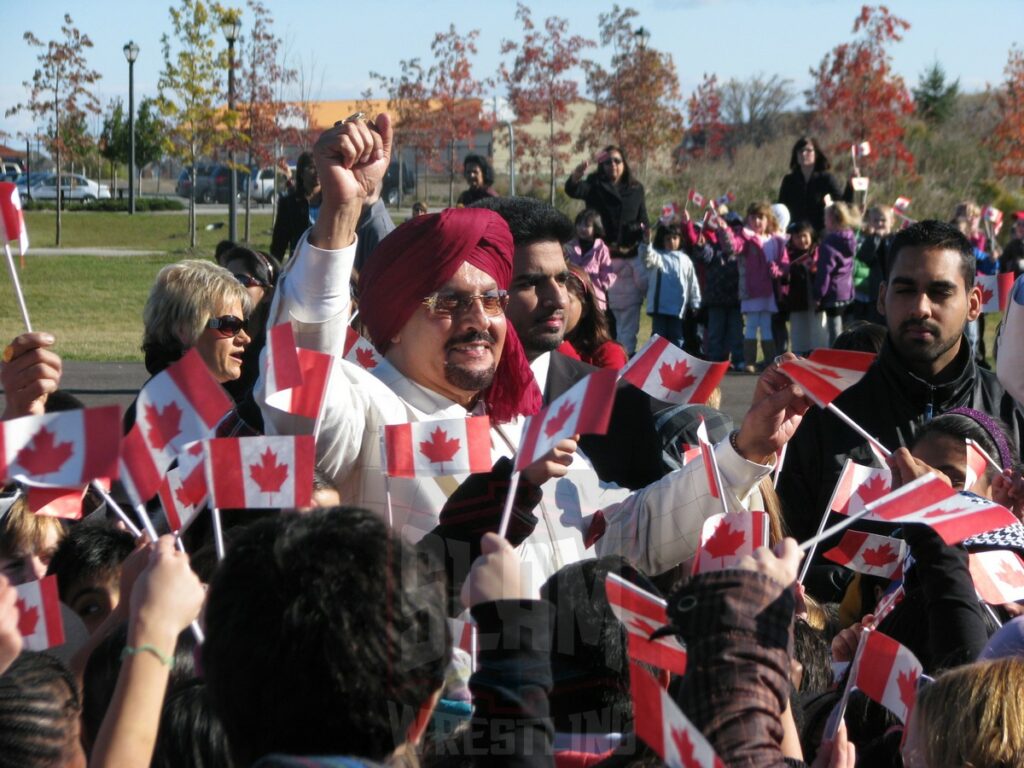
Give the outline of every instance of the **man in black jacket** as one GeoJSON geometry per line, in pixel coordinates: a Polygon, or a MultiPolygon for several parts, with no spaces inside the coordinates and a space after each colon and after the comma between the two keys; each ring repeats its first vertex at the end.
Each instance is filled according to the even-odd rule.
{"type": "MultiPolygon", "coordinates": [[[[568,272],[562,245],[574,236],[574,228],[569,219],[549,205],[527,198],[490,198],[473,205],[496,211],[509,225],[515,245],[513,272],[506,315],[517,332],[543,393],[545,406],[596,369],[592,366],[557,351],[564,338],[568,272]]],[[[635,490],[656,481],[669,470],[661,458],[661,444],[655,428],[651,400],[646,394],[626,383],[620,381],[607,435],[584,435],[579,442],[580,449],[589,458],[601,480],[635,490]]]]}
{"type": "MultiPolygon", "coordinates": [[[[981,309],[980,289],[975,285],[975,260],[971,244],[955,227],[938,221],[922,221],[898,233],[892,242],[889,277],[879,290],[878,309],[885,318],[888,334],[878,358],[861,380],[838,397],[833,403],[891,450],[907,444],[919,426],[953,407],[968,406],[1002,419],[1011,428],[1008,436],[1018,447],[1024,430],[1024,411],[1004,390],[993,372],[978,367],[964,333],[965,324],[979,316],[981,309]]],[[[814,534],[847,457],[866,465],[874,464],[866,441],[828,411],[815,408],[808,412],[788,448],[778,487],[790,532],[801,541],[814,534]]],[[[828,549],[824,543],[817,552],[828,549]]]]}

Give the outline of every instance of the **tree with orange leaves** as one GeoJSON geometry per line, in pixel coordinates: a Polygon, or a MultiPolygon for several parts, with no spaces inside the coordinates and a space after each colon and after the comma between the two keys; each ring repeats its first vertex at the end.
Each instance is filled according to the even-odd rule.
{"type": "Polygon", "coordinates": [[[885,5],[876,7],[863,5],[852,31],[860,36],[855,41],[838,45],[824,57],[818,68],[810,70],[815,84],[807,94],[809,107],[813,110],[816,128],[834,137],[833,151],[847,152],[852,145],[869,140],[872,150],[868,161],[894,175],[904,172],[913,173],[915,158],[903,141],[905,134],[903,119],[914,112],[913,101],[903,79],[893,72],[888,46],[903,39],[902,35],[910,26],[909,22],[892,14],[885,5]]]}
{"type": "Polygon", "coordinates": [[[1006,79],[1002,87],[996,94],[996,98],[999,114],[999,122],[989,137],[988,143],[996,157],[995,168],[996,174],[1001,177],[1017,177],[1018,183],[1024,175],[1024,52],[1015,47],[1010,51],[1005,71],[1006,79]]]}
{"type": "Polygon", "coordinates": [[[519,44],[507,40],[502,42],[502,53],[515,56],[510,70],[503,62],[499,70],[501,79],[507,87],[509,101],[520,123],[527,123],[540,116],[548,123],[548,135],[544,137],[533,136],[525,132],[518,134],[516,145],[517,157],[526,155],[533,161],[525,164],[526,170],[539,173],[544,164],[548,165],[549,181],[549,202],[554,205],[556,180],[563,172],[562,165],[570,159],[569,146],[572,136],[561,127],[569,118],[569,105],[578,98],[578,83],[567,75],[568,71],[580,64],[580,53],[584,48],[595,46],[594,42],[578,35],[568,35],[568,20],[555,16],[547,18],[542,31],[535,26],[528,6],[519,2],[515,16],[523,24],[523,40],[519,44]]]}
{"type": "Polygon", "coordinates": [[[727,129],[721,120],[721,94],[716,75],[704,73],[702,82],[694,91],[687,103],[687,111],[689,126],[687,133],[686,149],[689,154],[696,157],[719,158],[724,153],[727,129]]]}

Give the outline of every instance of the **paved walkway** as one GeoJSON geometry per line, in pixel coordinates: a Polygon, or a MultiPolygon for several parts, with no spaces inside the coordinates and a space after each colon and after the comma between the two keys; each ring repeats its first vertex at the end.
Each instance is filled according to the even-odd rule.
{"type": "Polygon", "coordinates": [[[96,247],[68,247],[52,248],[31,248],[31,256],[55,256],[72,254],[77,255],[104,256],[122,256],[126,257],[162,255],[168,251],[156,250],[147,250],[112,248],[96,247]]]}

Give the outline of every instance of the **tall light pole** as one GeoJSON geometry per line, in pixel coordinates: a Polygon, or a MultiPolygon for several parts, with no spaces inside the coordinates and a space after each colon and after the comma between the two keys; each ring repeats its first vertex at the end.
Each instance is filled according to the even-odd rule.
{"type": "Polygon", "coordinates": [[[129,214],[134,216],[135,210],[135,141],[134,118],[134,78],[133,73],[134,65],[139,53],[139,46],[130,40],[122,49],[129,64],[129,122],[130,144],[129,167],[129,214]]]}
{"type": "MultiPolygon", "coordinates": [[[[224,18],[221,26],[229,47],[228,104],[229,111],[234,112],[234,46],[240,35],[241,23],[238,13],[232,13],[224,18]]],[[[232,130],[232,142],[229,146],[228,158],[230,169],[229,213],[229,239],[233,242],[237,242],[237,173],[234,161],[234,134],[232,130]]]]}
{"type": "Polygon", "coordinates": [[[646,46],[651,36],[651,32],[647,29],[641,26],[633,33],[637,40],[638,47],[642,50],[646,49],[646,46]]]}

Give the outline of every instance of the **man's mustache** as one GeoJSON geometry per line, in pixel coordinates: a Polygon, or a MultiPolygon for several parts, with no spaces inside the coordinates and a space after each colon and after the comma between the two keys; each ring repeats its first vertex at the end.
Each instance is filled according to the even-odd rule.
{"type": "Polygon", "coordinates": [[[470,331],[462,336],[451,339],[446,343],[446,349],[450,349],[454,346],[481,341],[492,345],[496,343],[495,339],[492,335],[485,331],[470,331]]]}

